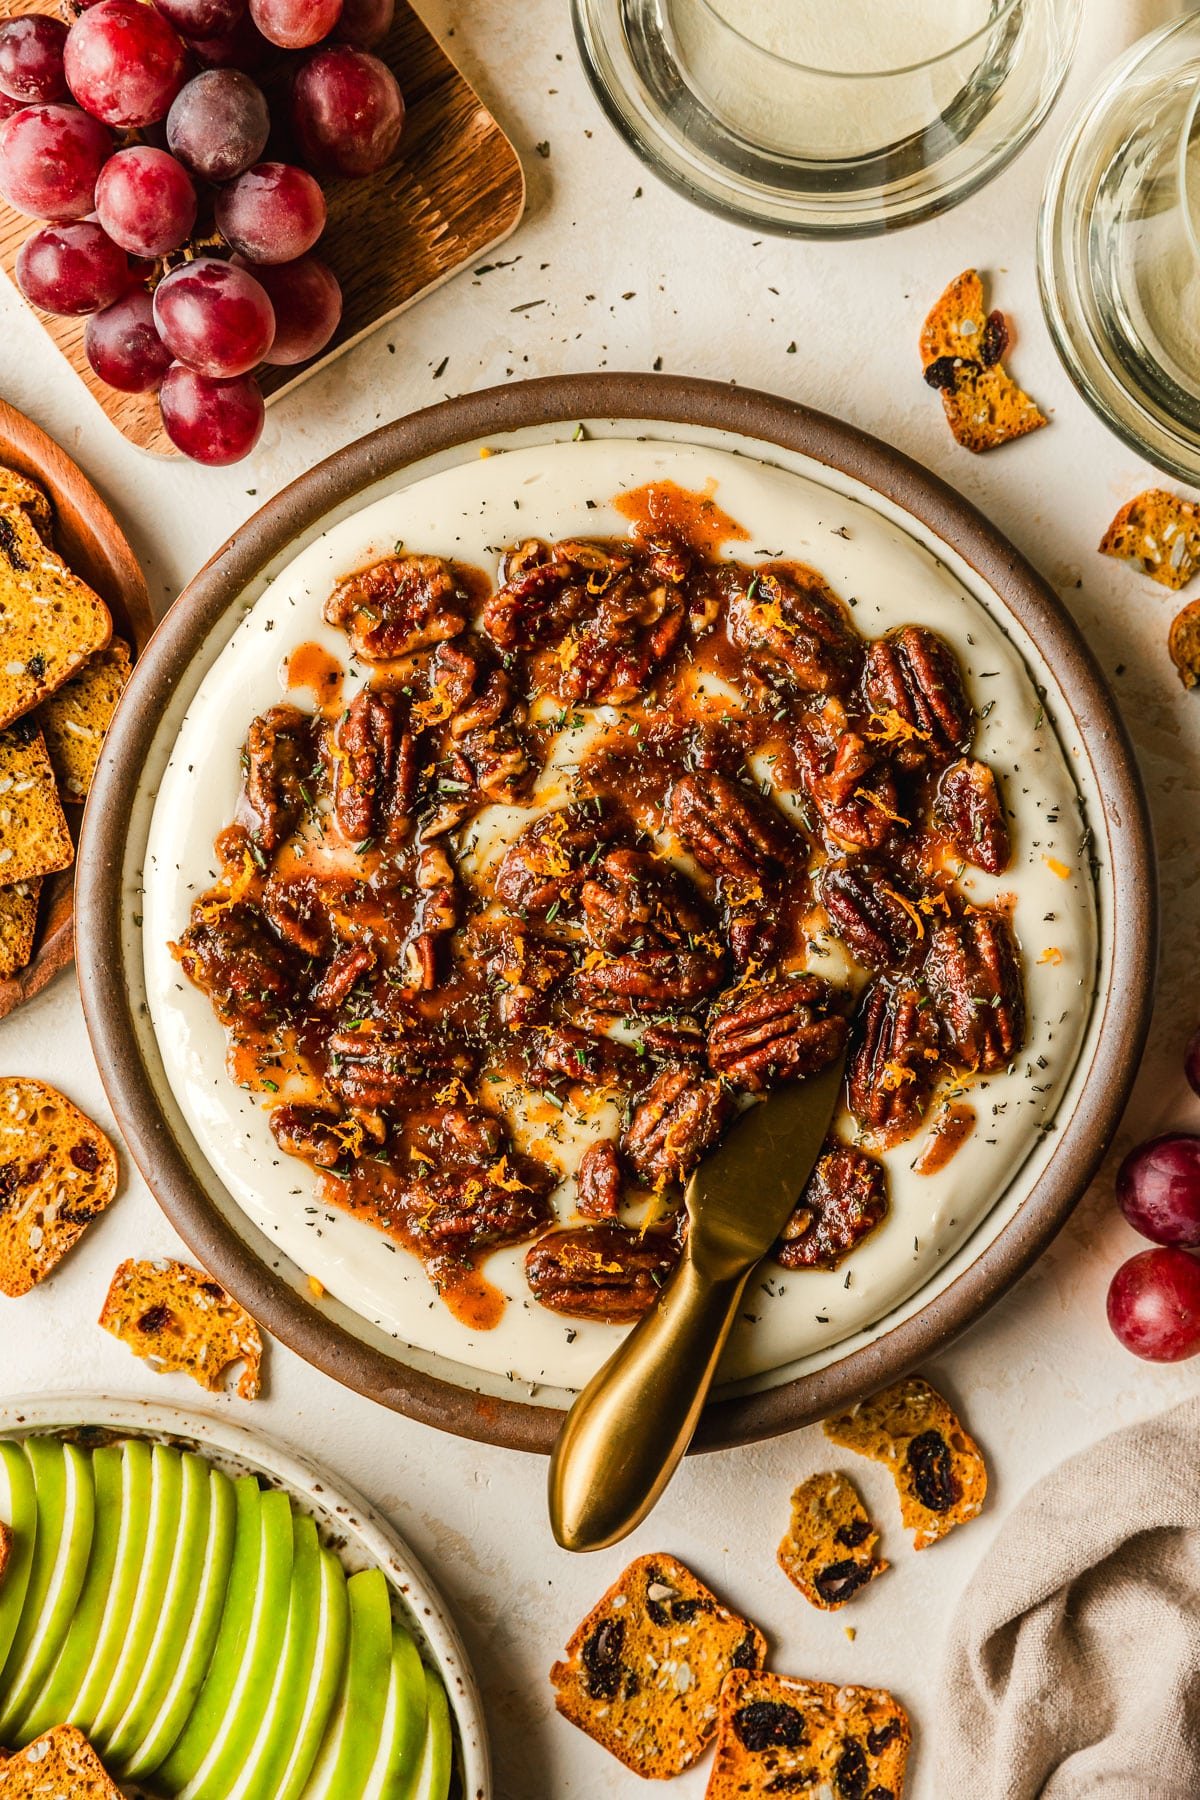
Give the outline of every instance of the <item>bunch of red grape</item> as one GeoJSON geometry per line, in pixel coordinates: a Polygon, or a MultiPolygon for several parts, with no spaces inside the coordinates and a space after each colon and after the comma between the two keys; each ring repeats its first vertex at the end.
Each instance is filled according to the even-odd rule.
{"type": "MultiPolygon", "coordinates": [[[[1200,1136],[1177,1131],[1136,1146],[1125,1159],[1117,1175],[1116,1198],[1129,1224],[1158,1247],[1134,1255],[1117,1272],[1110,1286],[1107,1309],[1112,1329],[1125,1348],[1148,1360],[1177,1362],[1200,1352],[1200,1259],[1189,1253],[1200,1248],[1200,1136]]],[[[1191,1087],[1200,1095],[1200,1030],[1190,1043],[1184,1067],[1191,1087]]]]}
{"type": "Polygon", "coordinates": [[[28,14],[0,24],[0,191],[14,208],[44,222],[22,245],[15,275],[25,299],[51,314],[89,315],[84,346],[92,369],[108,385],[126,392],[158,392],[164,428],[176,447],[200,463],[228,464],[249,454],[261,434],[265,407],[253,368],[305,362],[327,345],[341,318],[342,296],[336,276],[312,251],[325,226],[326,204],[317,175],[365,176],[383,167],[395,153],[404,121],[404,100],[392,72],[372,51],[391,27],[395,0],[72,0],[78,15],[70,26],[49,14],[28,14]],[[251,73],[271,59],[296,65],[281,71],[288,104],[276,118],[251,73]],[[272,139],[301,163],[266,156],[272,139]]]}

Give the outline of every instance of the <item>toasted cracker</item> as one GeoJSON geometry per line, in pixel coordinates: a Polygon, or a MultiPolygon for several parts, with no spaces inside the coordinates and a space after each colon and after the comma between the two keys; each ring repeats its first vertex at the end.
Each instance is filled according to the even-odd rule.
{"type": "Polygon", "coordinates": [[[1138,567],[1153,580],[1176,592],[1186,586],[1200,566],[1200,506],[1167,490],[1150,489],[1134,497],[1119,510],[1100,541],[1099,552],[1138,567]]]}
{"type": "Polygon", "coordinates": [[[25,512],[44,543],[52,543],[53,515],[50,500],[44,489],[30,478],[6,467],[0,467],[0,506],[16,507],[25,512]]]}
{"type": "Polygon", "coordinates": [[[26,512],[15,506],[0,504],[0,726],[7,725],[61,686],[92,655],[106,646],[111,636],[111,617],[103,601],[44,543],[26,512]]]}
{"type": "Polygon", "coordinates": [[[783,1794],[871,1796],[873,1800],[901,1800],[912,1732],[905,1711],[887,1691],[811,1681],[769,1673],[732,1672],[721,1692],[718,1739],[704,1800],[761,1800],[783,1794]]]}
{"type": "Polygon", "coordinates": [[[261,1390],[262,1337],[255,1322],[219,1285],[201,1270],[175,1260],[139,1261],[130,1259],[121,1264],[114,1276],[98,1322],[160,1373],[186,1373],[210,1392],[222,1392],[225,1372],[236,1361],[245,1363],[237,1385],[237,1394],[248,1401],[257,1398],[261,1390]]]}
{"type": "Polygon", "coordinates": [[[0,1293],[15,1297],[26,1294],[55,1268],[92,1220],[110,1204],[117,1190],[117,1159],[111,1144],[101,1130],[66,1098],[50,1086],[30,1078],[0,1077],[0,1293]]]}
{"type": "Polygon", "coordinates": [[[1200,683],[1200,600],[1193,600],[1184,606],[1172,622],[1168,638],[1169,652],[1185,688],[1190,689],[1200,683]]]}
{"type": "Polygon", "coordinates": [[[0,731],[0,882],[8,886],[65,868],[73,861],[74,848],[42,734],[30,720],[20,720],[8,730],[0,731]]]}
{"type": "Polygon", "coordinates": [[[0,888],[0,978],[8,978],[26,967],[32,958],[42,880],[38,877],[0,888]]]}
{"type": "Polygon", "coordinates": [[[64,802],[83,802],[89,793],[106,733],[131,670],[130,646],[115,636],[107,647],[89,658],[82,668],[39,706],[36,717],[45,738],[47,750],[64,802]]]}
{"type": "Polygon", "coordinates": [[[824,1432],[834,1443],[886,1464],[893,1476],[899,1493],[903,1523],[914,1532],[914,1549],[924,1549],[981,1511],[987,1491],[987,1471],[982,1455],[947,1402],[922,1379],[913,1376],[881,1392],[842,1414],[825,1421],[824,1432]]]}
{"type": "Polygon", "coordinates": [[[1046,425],[1048,421],[1032,399],[1009,377],[1000,359],[1008,342],[1008,325],[1001,313],[986,311],[982,281],[977,271],[969,268],[952,282],[927,316],[920,338],[921,365],[927,381],[940,391],[948,423],[958,444],[975,453],[983,452],[1046,425]]]}
{"type": "Polygon", "coordinates": [[[0,1800],[122,1800],[121,1791],[109,1777],[87,1739],[74,1726],[58,1725],[5,1761],[0,1761],[0,1800]]]}
{"type": "Polygon", "coordinates": [[[879,1538],[853,1482],[845,1474],[824,1471],[809,1478],[793,1492],[790,1528],[779,1545],[778,1561],[785,1574],[813,1605],[823,1610],[839,1610],[857,1591],[888,1569],[888,1563],[874,1554],[879,1538]]]}
{"type": "Polygon", "coordinates": [[[565,1659],[550,1670],[559,1712],[642,1777],[666,1779],[694,1763],[716,1731],[719,1690],[731,1668],[761,1668],[766,1644],[759,1630],[725,1608],[684,1565],[666,1554],[643,1556],[632,1563],[577,1628],[567,1646],[565,1659]]]}

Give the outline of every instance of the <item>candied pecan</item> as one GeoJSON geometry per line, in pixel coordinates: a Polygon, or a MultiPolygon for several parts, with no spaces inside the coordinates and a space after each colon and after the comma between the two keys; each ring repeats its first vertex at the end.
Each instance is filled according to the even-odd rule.
{"type": "Polygon", "coordinates": [[[859,1243],[877,1227],[888,1211],[887,1178],[883,1164],[858,1148],[834,1143],[822,1153],[773,1251],[776,1260],[788,1269],[836,1269],[859,1243]]]}
{"type": "Polygon", "coordinates": [[[520,1242],[545,1229],[553,1216],[547,1198],[554,1176],[532,1160],[502,1157],[497,1165],[427,1170],[412,1184],[407,1196],[413,1230],[430,1265],[430,1274],[436,1284],[441,1276],[461,1270],[461,1259],[482,1248],[520,1242]]]}
{"type": "Polygon", "coordinates": [[[300,1157],[321,1168],[333,1168],[346,1157],[353,1141],[348,1121],[339,1113],[315,1106],[289,1104],[274,1108],[269,1116],[270,1128],[280,1148],[290,1155],[300,1157]]]}
{"type": "Polygon", "coordinates": [[[293,706],[280,703],[255,719],[249,728],[245,749],[245,800],[254,819],[254,837],[263,851],[270,853],[276,850],[294,830],[305,810],[305,783],[311,776],[314,762],[313,717],[293,706]]]}
{"type": "Polygon", "coordinates": [[[944,828],[954,848],[964,860],[991,874],[1000,874],[1007,868],[1012,854],[1009,833],[996,777],[990,765],[970,758],[955,762],[945,769],[940,779],[934,805],[934,820],[944,828]]]}
{"type": "Polygon", "coordinates": [[[372,971],[377,961],[377,951],[369,944],[361,943],[342,950],[330,962],[312,992],[312,1003],[320,1011],[335,1011],[341,1006],[359,981],[372,971]]]}
{"type": "Polygon", "coordinates": [[[329,1068],[327,1079],[330,1089],[348,1107],[371,1112],[411,1100],[426,1081],[470,1070],[473,1061],[461,1043],[452,1042],[428,1023],[414,1016],[409,1021],[366,1018],[332,1034],[328,1040],[329,1068]]]}
{"type": "Polygon", "coordinates": [[[543,917],[583,884],[601,845],[619,834],[623,823],[616,808],[598,798],[572,804],[538,816],[509,846],[499,864],[494,883],[496,896],[505,906],[525,916],[543,917]]]}
{"type": "Polygon", "coordinates": [[[308,957],[328,957],[332,952],[335,941],[334,915],[343,916],[356,884],[312,875],[285,877],[271,876],[263,886],[262,907],[280,936],[308,957]]]}
{"type": "Polygon", "coordinates": [[[570,953],[510,919],[475,919],[468,922],[460,949],[470,977],[473,964],[481,967],[496,1001],[501,1021],[512,1029],[545,1018],[555,987],[572,969],[570,953]]]}
{"type": "Polygon", "coordinates": [[[662,947],[631,951],[591,967],[580,968],[575,975],[575,988],[585,1002],[599,1012],[620,1013],[656,1012],[689,1007],[715,993],[723,980],[723,959],[715,952],[662,947]]]}
{"type": "Polygon", "coordinates": [[[549,546],[539,540],[531,539],[507,552],[501,568],[502,584],[485,602],[481,621],[484,632],[504,650],[530,649],[553,615],[553,606],[577,569],[562,546],[549,546]]]}
{"type": "Polygon", "coordinates": [[[900,767],[920,767],[927,759],[942,763],[967,750],[975,720],[956,655],[939,635],[921,626],[904,626],[871,643],[867,655],[864,689],[880,731],[892,743],[894,758],[900,767]]]}
{"type": "Polygon", "coordinates": [[[925,933],[916,902],[891,869],[864,862],[827,862],[818,883],[818,892],[834,931],[859,963],[876,972],[905,962],[925,933]]]}
{"type": "Polygon", "coordinates": [[[839,849],[878,850],[897,828],[910,823],[898,813],[898,796],[892,769],[869,742],[858,733],[842,728],[844,716],[838,708],[814,721],[803,721],[796,732],[795,747],[805,791],[815,808],[828,839],[839,849]]]}
{"type": "Polygon", "coordinates": [[[657,1060],[670,1063],[694,1064],[706,1062],[707,1048],[705,1034],[697,1021],[686,1019],[655,1022],[646,1026],[642,1034],[642,1044],[645,1052],[657,1060]]]}
{"type": "Polygon", "coordinates": [[[562,1079],[573,1083],[590,1086],[612,1085],[629,1065],[631,1054],[626,1047],[603,1035],[595,1035],[571,1025],[550,1025],[529,1038],[525,1048],[529,1078],[536,1086],[562,1079]]]}
{"type": "Polygon", "coordinates": [[[458,643],[440,644],[432,665],[432,697],[423,710],[434,708],[430,723],[441,722],[443,706],[450,709],[447,728],[455,749],[455,769],[481,796],[503,804],[519,804],[525,797],[536,772],[519,730],[513,702],[512,680],[507,672],[486,657],[478,639],[469,649],[458,643]]]}
{"type": "Polygon", "coordinates": [[[338,583],[322,609],[326,622],[347,629],[355,655],[372,664],[392,660],[460,634],[465,629],[468,598],[459,586],[449,565],[439,557],[399,554],[381,560],[338,583]]]}
{"type": "Polygon", "coordinates": [[[175,950],[184,972],[209,998],[224,1024],[258,1024],[276,1017],[293,997],[299,984],[294,956],[272,933],[262,913],[248,902],[198,902],[175,950]]]}
{"type": "Polygon", "coordinates": [[[749,1091],[760,1091],[775,1081],[800,1078],[816,1073],[839,1055],[847,1035],[846,1019],[830,1010],[834,995],[828,983],[807,974],[771,983],[749,983],[737,989],[716,1008],[708,1026],[708,1063],[713,1072],[749,1091]]]}
{"type": "Polygon", "coordinates": [[[731,641],[750,658],[773,671],[785,671],[796,687],[806,692],[840,691],[854,679],[863,644],[836,597],[815,572],[796,568],[785,573],[768,567],[751,574],[747,584],[730,598],[727,614],[731,641]]]}
{"type": "Polygon", "coordinates": [[[717,1140],[733,1112],[733,1100],[720,1081],[699,1078],[694,1071],[668,1067],[657,1076],[635,1106],[620,1143],[622,1153],[637,1175],[649,1184],[682,1180],[717,1140]]]}
{"type": "Polygon", "coordinates": [[[576,1172],[576,1204],[579,1212],[589,1219],[615,1219],[618,1214],[623,1185],[616,1144],[606,1139],[593,1144],[580,1159],[576,1172]]]}
{"type": "Polygon", "coordinates": [[[969,908],[962,917],[940,928],[933,934],[925,968],[926,979],[954,1058],[973,1071],[990,1072],[1005,1068],[1021,1048],[1025,1032],[1025,1012],[1019,958],[1009,919],[1001,910],[969,908]]]}
{"type": "Polygon", "coordinates": [[[545,1307],[568,1316],[617,1324],[636,1320],[653,1304],[665,1279],[678,1260],[679,1246],[676,1237],[658,1232],[640,1233],[618,1224],[605,1223],[575,1227],[549,1233],[532,1246],[525,1258],[526,1276],[535,1298],[545,1307]]]}
{"type": "Polygon", "coordinates": [[[402,841],[407,834],[416,793],[418,762],[414,737],[408,725],[408,703],[397,690],[368,688],[360,692],[338,723],[327,745],[336,817],[343,834],[352,844],[374,839],[390,847],[402,841]]]}
{"type": "Polygon", "coordinates": [[[674,787],[670,800],[671,821],[686,847],[710,874],[752,882],[803,854],[802,843],[784,817],[751,788],[712,770],[685,775],[674,787]]]}
{"type": "Polygon", "coordinates": [[[618,846],[603,856],[581,886],[580,897],[588,941],[603,950],[614,951],[679,941],[704,931],[710,922],[695,887],[677,871],[649,854],[618,846]]]}
{"type": "Polygon", "coordinates": [[[885,1135],[895,1143],[910,1135],[920,1121],[939,1058],[937,1022],[929,1003],[910,983],[877,981],[868,988],[856,1024],[847,1074],[849,1107],[861,1126],[885,1135]]]}
{"type": "Polygon", "coordinates": [[[406,960],[414,987],[427,992],[437,986],[439,942],[454,930],[459,918],[460,898],[455,870],[441,842],[422,845],[416,861],[416,885],[419,897],[416,920],[418,930],[406,948],[406,960]]]}

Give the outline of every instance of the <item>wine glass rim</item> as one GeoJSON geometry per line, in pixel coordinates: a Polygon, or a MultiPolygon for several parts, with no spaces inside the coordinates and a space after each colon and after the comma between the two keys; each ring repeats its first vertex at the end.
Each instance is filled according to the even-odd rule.
{"type": "Polygon", "coordinates": [[[814,77],[840,81],[871,81],[908,76],[936,67],[991,33],[1026,0],[1004,0],[996,12],[972,32],[937,54],[908,64],[900,64],[872,70],[844,69],[806,63],[766,48],[749,37],[720,12],[712,0],[687,0],[705,12],[725,32],[735,38],[755,55],[780,68],[814,77]]]}

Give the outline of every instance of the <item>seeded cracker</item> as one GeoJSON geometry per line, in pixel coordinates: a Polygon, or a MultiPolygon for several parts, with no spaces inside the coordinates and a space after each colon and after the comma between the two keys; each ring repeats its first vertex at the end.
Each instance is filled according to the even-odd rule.
{"type": "Polygon", "coordinates": [[[1121,508],[1110,524],[1099,545],[1101,553],[1129,563],[1174,592],[1182,589],[1190,582],[1200,564],[1200,506],[1166,490],[1156,489],[1142,492],[1121,508]]]}
{"type": "Polygon", "coordinates": [[[842,1473],[828,1472],[813,1475],[793,1493],[790,1529],[779,1546],[778,1561],[783,1571],[813,1605],[824,1610],[839,1610],[857,1591],[886,1570],[889,1564],[874,1554],[879,1537],[853,1483],[842,1473]]]}
{"type": "Polygon", "coordinates": [[[118,1165],[113,1147],[98,1127],[56,1090],[38,1081],[21,1078],[0,1078],[0,1292],[14,1298],[25,1294],[50,1273],[90,1223],[115,1197],[118,1165]]]}
{"type": "Polygon", "coordinates": [[[112,622],[106,605],[45,545],[27,514],[18,507],[0,504],[0,727],[8,724],[62,685],[89,656],[108,645],[112,622]]]}
{"type": "Polygon", "coordinates": [[[1008,324],[1002,312],[985,312],[983,285],[977,271],[970,268],[952,282],[927,317],[919,342],[925,382],[941,392],[945,413],[956,442],[972,452],[982,452],[1047,425],[1048,419],[1007,373],[1000,362],[1009,342],[1008,324]]]}
{"type": "Polygon", "coordinates": [[[1168,644],[1170,654],[1185,688],[1190,689],[1200,683],[1200,600],[1192,600],[1177,614],[1170,628],[1168,644]]]}
{"type": "Polygon", "coordinates": [[[69,1725],[58,1725],[6,1761],[0,1760],[0,1800],[122,1800],[121,1792],[106,1773],[97,1755],[81,1732],[69,1725]]]}
{"type": "Polygon", "coordinates": [[[40,705],[37,716],[64,802],[83,802],[90,790],[106,733],[130,673],[131,659],[128,645],[114,637],[106,648],[92,655],[80,671],[40,705]]]}
{"type": "Polygon", "coordinates": [[[0,888],[0,978],[8,978],[27,966],[32,956],[42,880],[38,877],[0,888]]]}
{"type": "Polygon", "coordinates": [[[909,1378],[859,1404],[848,1412],[825,1421],[824,1432],[834,1443],[886,1464],[897,1484],[904,1526],[914,1531],[914,1549],[924,1549],[981,1511],[987,1490],[987,1472],[981,1453],[945,1400],[920,1378],[909,1378]]]}
{"type": "Polygon", "coordinates": [[[26,881],[71,865],[74,849],[42,734],[31,721],[21,720],[0,735],[0,882],[6,885],[26,881]]]}
{"type": "Polygon", "coordinates": [[[905,1711],[886,1691],[801,1680],[776,1674],[734,1671],[721,1690],[718,1741],[704,1800],[760,1800],[784,1794],[837,1796],[837,1800],[901,1800],[911,1732],[905,1711]]]}
{"type": "Polygon", "coordinates": [[[159,1373],[187,1373],[209,1392],[222,1392],[224,1372],[239,1360],[245,1365],[236,1387],[241,1399],[257,1399],[261,1389],[262,1338],[254,1321],[215,1281],[193,1266],[165,1259],[158,1261],[127,1260],[116,1270],[98,1322],[159,1373]]]}
{"type": "Polygon", "coordinates": [[[53,518],[51,505],[47,494],[37,483],[13,470],[0,466],[0,506],[17,508],[25,512],[38,534],[46,544],[52,543],[53,518]]]}
{"type": "Polygon", "coordinates": [[[665,1778],[678,1774],[697,1759],[715,1732],[720,1686],[731,1669],[760,1669],[765,1655],[765,1640],[756,1628],[727,1610],[683,1565],[667,1554],[643,1556],[631,1564],[574,1632],[564,1660],[551,1669],[558,1710],[641,1777],[665,1778]]]}

